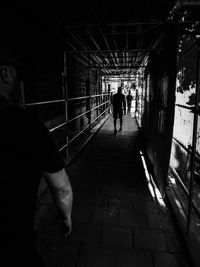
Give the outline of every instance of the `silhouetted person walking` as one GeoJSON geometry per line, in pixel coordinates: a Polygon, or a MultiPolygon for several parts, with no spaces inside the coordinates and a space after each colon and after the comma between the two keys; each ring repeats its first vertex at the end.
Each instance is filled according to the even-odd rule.
{"type": "Polygon", "coordinates": [[[44,266],[35,248],[35,234],[33,229],[33,225],[38,188],[41,176],[44,177],[52,193],[53,198],[60,214],[61,221],[66,235],[71,232],[72,191],[69,179],[65,171],[65,165],[47,129],[37,116],[20,107],[12,102],[17,99],[20,88],[15,65],[10,61],[0,59],[0,124],[1,128],[0,135],[0,212],[1,216],[0,225],[0,248],[1,252],[0,265],[3,267],[24,266],[44,266]]]}
{"type": "Polygon", "coordinates": [[[126,111],[126,106],[125,95],[122,93],[121,88],[122,87],[118,87],[118,91],[115,95],[114,93],[112,101],[113,106],[113,110],[114,126],[114,134],[118,133],[117,132],[116,126],[117,120],[118,117],[120,121],[120,126],[119,131],[123,130],[122,129],[123,119],[122,120],[123,114],[123,110],[125,115],[126,111]]]}
{"type": "Polygon", "coordinates": [[[129,89],[129,92],[127,96],[126,95],[127,108],[127,112],[130,113],[132,104],[133,96],[132,97],[131,92],[129,89]]]}

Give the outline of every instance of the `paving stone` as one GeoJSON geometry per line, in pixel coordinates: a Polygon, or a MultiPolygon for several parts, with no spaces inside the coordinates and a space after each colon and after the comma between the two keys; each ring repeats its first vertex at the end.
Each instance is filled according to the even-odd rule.
{"type": "Polygon", "coordinates": [[[42,208],[38,217],[36,223],[42,234],[43,239],[39,239],[38,244],[38,250],[43,255],[48,267],[76,266],[77,267],[115,267],[133,267],[131,266],[140,267],[167,267],[168,262],[173,267],[177,267],[175,262],[181,263],[179,267],[190,267],[181,264],[185,261],[180,258],[182,250],[178,239],[174,239],[169,224],[152,198],[146,183],[142,166],[138,151],[138,135],[137,126],[132,118],[124,116],[124,128],[121,134],[117,132],[117,136],[113,136],[113,118],[109,119],[107,122],[79,155],[68,167],[68,171],[74,194],[74,199],[72,215],[73,230],[70,236],[64,239],[57,226],[52,224],[56,216],[51,209],[52,198],[47,194],[44,195],[43,204],[47,206],[42,208]]]}
{"type": "Polygon", "coordinates": [[[184,261],[184,257],[181,257],[181,255],[175,254],[164,252],[153,252],[153,256],[155,264],[154,266],[157,267],[162,267],[160,266],[167,267],[189,267],[189,265],[184,261]]]}
{"type": "Polygon", "coordinates": [[[94,211],[94,212],[93,216],[92,221],[102,223],[107,223],[116,224],[118,222],[118,218],[119,210],[117,209],[104,209],[96,208],[94,211]]]}
{"type": "MultiPolygon", "coordinates": [[[[152,259],[151,253],[146,251],[131,249],[119,249],[118,251],[117,258],[117,262],[116,267],[134,267],[132,266],[139,267],[154,267],[152,259]]],[[[162,265],[158,267],[162,267],[161,266],[165,267],[165,265],[162,265]]]]}
{"type": "Polygon", "coordinates": [[[130,228],[111,225],[109,226],[107,225],[103,227],[102,236],[101,242],[102,246],[107,246],[112,247],[110,246],[117,247],[133,248],[132,241],[132,229],[130,228]]]}
{"type": "Polygon", "coordinates": [[[135,212],[142,213],[159,213],[159,210],[157,205],[155,204],[157,203],[149,202],[148,200],[144,201],[143,199],[143,201],[139,199],[138,199],[133,202],[133,209],[135,212]]]}
{"type": "Polygon", "coordinates": [[[74,244],[67,245],[60,243],[53,243],[49,245],[49,246],[42,255],[42,258],[45,264],[45,267],[71,267],[75,266],[75,264],[78,258],[80,246],[78,245],[72,245],[74,244]]]}
{"type": "Polygon", "coordinates": [[[142,249],[155,250],[162,251],[166,251],[167,249],[164,233],[162,231],[158,231],[146,229],[137,229],[137,227],[134,231],[134,243],[136,248],[142,249]]]}
{"type": "Polygon", "coordinates": [[[101,226],[97,224],[87,223],[74,223],[73,226],[71,235],[68,238],[67,236],[68,242],[74,241],[72,242],[78,242],[85,243],[94,242],[99,243],[100,239],[100,236],[101,226]]]}
{"type": "Polygon", "coordinates": [[[120,210],[119,215],[119,224],[122,225],[127,225],[127,226],[147,228],[147,221],[146,214],[133,213],[131,210],[120,210]]]}
{"type": "Polygon", "coordinates": [[[177,234],[168,233],[164,233],[166,241],[167,247],[169,251],[169,252],[176,253],[181,252],[183,249],[182,243],[180,238],[179,238],[177,234]]]}
{"type": "Polygon", "coordinates": [[[175,235],[175,227],[174,227],[172,219],[167,215],[166,214],[162,214],[148,213],[147,215],[149,227],[153,229],[160,229],[164,231],[165,232],[174,233],[175,235]]]}
{"type": "Polygon", "coordinates": [[[115,266],[116,250],[117,249],[111,248],[109,249],[101,247],[95,246],[84,246],[81,251],[77,267],[113,267],[115,266]]]}

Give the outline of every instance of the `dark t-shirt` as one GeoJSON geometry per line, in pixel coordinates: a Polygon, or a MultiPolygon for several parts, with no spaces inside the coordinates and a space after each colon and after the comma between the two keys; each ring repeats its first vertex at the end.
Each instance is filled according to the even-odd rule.
{"type": "Polygon", "coordinates": [[[127,94],[126,99],[129,104],[131,102],[133,98],[132,95],[128,95],[127,94]]]}
{"type": "Polygon", "coordinates": [[[114,113],[118,113],[123,111],[123,108],[125,104],[125,98],[124,94],[120,93],[117,93],[113,95],[113,102],[112,100],[113,106],[113,111],[114,113]]]}
{"type": "Polygon", "coordinates": [[[40,121],[38,117],[28,111],[13,105],[10,105],[0,110],[0,187],[0,212],[1,216],[0,225],[0,234],[9,238],[20,236],[20,238],[25,237],[31,234],[33,227],[33,223],[38,186],[43,172],[55,172],[64,168],[64,163],[60,156],[55,144],[52,139],[45,125],[40,121]]]}

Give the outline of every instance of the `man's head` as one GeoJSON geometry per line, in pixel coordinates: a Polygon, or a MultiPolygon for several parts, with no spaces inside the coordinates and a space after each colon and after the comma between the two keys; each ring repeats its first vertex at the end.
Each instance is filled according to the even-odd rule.
{"type": "Polygon", "coordinates": [[[118,87],[118,91],[116,92],[121,93],[122,93],[122,91],[121,87],[118,87]]]}

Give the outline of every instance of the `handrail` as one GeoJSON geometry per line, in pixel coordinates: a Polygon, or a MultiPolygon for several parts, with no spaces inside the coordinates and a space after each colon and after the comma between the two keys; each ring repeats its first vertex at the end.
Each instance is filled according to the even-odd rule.
{"type": "MultiPolygon", "coordinates": [[[[94,110],[99,107],[106,104],[107,103],[109,103],[109,101],[107,101],[93,108],[92,109],[80,114],[80,115],[77,116],[69,120],[68,123],[69,123],[85,115],[90,112],[92,111],[90,110],[94,110]]],[[[49,128],[49,132],[52,132],[58,129],[67,124],[67,122],[63,122],[65,123],[62,123],[50,129],[49,128]]]]}
{"type": "Polygon", "coordinates": [[[49,129],[49,132],[52,132],[58,129],[67,124],[67,122],[63,122],[65,123],[59,124],[59,125],[54,127],[54,128],[49,129]]]}
{"type": "MultiPolygon", "coordinates": [[[[191,155],[192,153],[191,149],[186,147],[186,146],[179,141],[176,137],[173,137],[173,138],[185,151],[191,155]]],[[[200,163],[200,157],[197,151],[196,153],[196,157],[195,158],[198,163],[200,163]]]]}
{"type": "Polygon", "coordinates": [[[111,101],[107,101],[91,109],[92,110],[94,110],[99,107],[105,105],[105,104],[110,102],[111,101]]]}
{"type": "Polygon", "coordinates": [[[69,123],[77,119],[90,112],[90,110],[89,110],[85,112],[80,114],[81,115],[78,115],[75,117],[69,120],[68,119],[68,123],[69,123]]]}
{"type": "Polygon", "coordinates": [[[69,120],[68,123],[69,123],[81,117],[86,114],[99,107],[103,105],[104,105],[110,101],[107,101],[93,108],[92,109],[80,114],[81,115],[78,115],[75,117],[69,120]]]}
{"type": "Polygon", "coordinates": [[[187,109],[192,110],[195,108],[193,107],[187,106],[179,104],[175,104],[175,106],[187,109]]]}
{"type": "Polygon", "coordinates": [[[45,104],[57,103],[61,102],[65,102],[67,100],[63,99],[61,99],[59,100],[46,101],[40,102],[28,103],[24,105],[26,106],[33,106],[45,104]]]}
{"type": "Polygon", "coordinates": [[[103,114],[110,108],[108,107],[107,109],[102,112],[99,116],[94,119],[91,123],[95,122],[98,118],[102,116],[102,114],[103,114]]]}
{"type": "Polygon", "coordinates": [[[89,125],[88,125],[76,135],[70,140],[69,141],[68,145],[71,143],[78,137],[89,127],[91,126],[89,125]]]}
{"type": "MultiPolygon", "coordinates": [[[[59,153],[60,152],[65,148],[69,146],[70,144],[71,143],[79,136],[89,127],[90,127],[90,124],[88,125],[76,135],[70,140],[69,140],[68,144],[66,144],[62,147],[59,149],[59,153]]],[[[103,111],[100,115],[91,122],[91,125],[93,123],[106,112],[109,108],[109,106],[107,109],[103,111]]]]}
{"type": "Polygon", "coordinates": [[[73,98],[69,98],[68,101],[80,100],[83,99],[96,97],[101,96],[106,96],[110,94],[108,93],[104,93],[106,94],[101,94],[86,96],[77,97],[73,98]]]}
{"type": "Polygon", "coordinates": [[[70,98],[67,100],[70,101],[79,100],[83,99],[90,98],[90,96],[81,96],[83,97],[70,98]]]}
{"type": "MultiPolygon", "coordinates": [[[[173,167],[171,167],[172,170],[174,174],[178,180],[180,184],[181,187],[188,198],[189,200],[189,192],[182,181],[179,175],[173,167]]],[[[193,199],[192,202],[192,206],[200,218],[200,212],[195,202],[194,201],[193,199]]]]}
{"type": "MultiPolygon", "coordinates": [[[[57,99],[59,100],[44,101],[38,102],[28,103],[24,105],[27,106],[33,106],[47,104],[57,103],[61,102],[65,102],[67,100],[65,99],[57,99]]],[[[94,97],[103,96],[109,95],[109,93],[105,94],[101,94],[97,95],[85,96],[73,98],[69,98],[68,101],[72,101],[84,99],[90,98],[94,97]]]]}
{"type": "Polygon", "coordinates": [[[105,93],[105,94],[91,95],[91,97],[95,97],[102,96],[111,95],[109,93],[105,93]]]}

